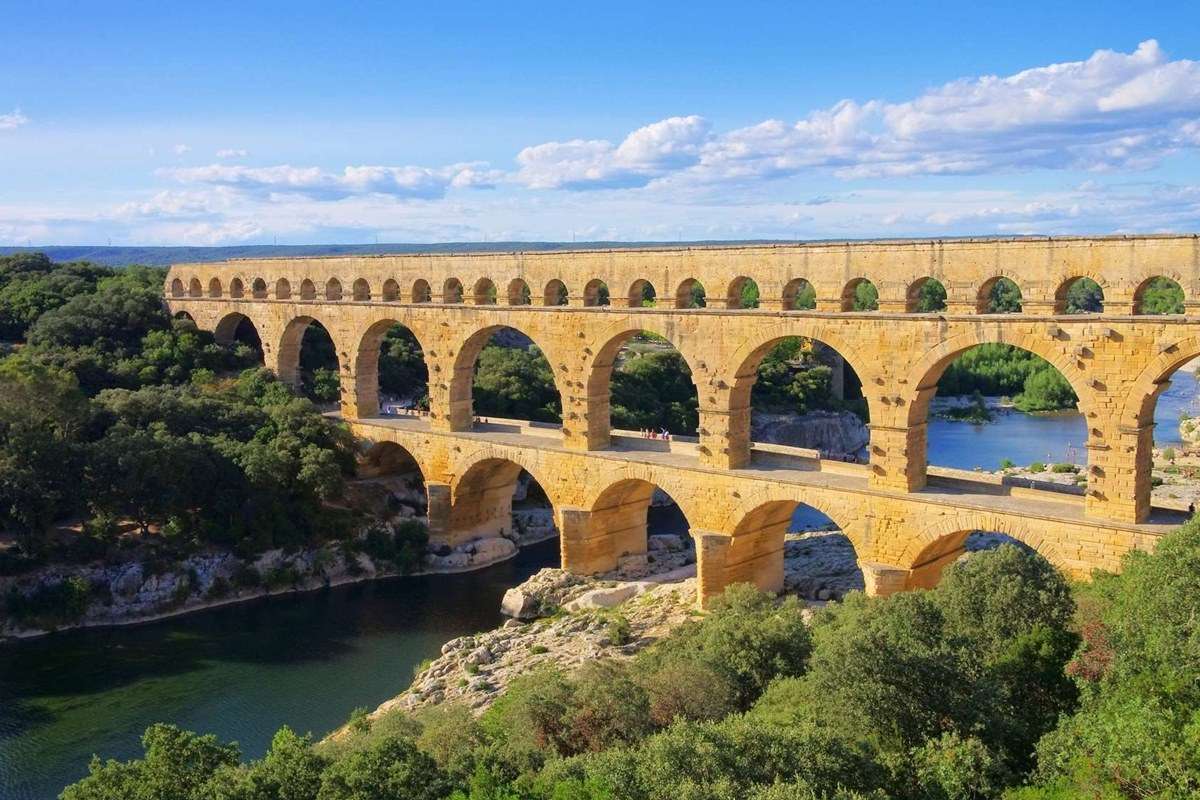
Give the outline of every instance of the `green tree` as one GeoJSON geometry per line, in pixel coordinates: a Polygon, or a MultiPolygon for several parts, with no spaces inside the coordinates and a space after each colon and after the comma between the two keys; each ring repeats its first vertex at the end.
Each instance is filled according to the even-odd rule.
{"type": "Polygon", "coordinates": [[[490,345],[483,349],[477,362],[473,388],[474,396],[474,409],[477,414],[558,423],[561,419],[561,403],[550,365],[534,345],[527,348],[490,345]]]}
{"type": "Polygon", "coordinates": [[[157,724],[150,727],[142,738],[144,758],[126,762],[92,760],[87,777],[63,790],[60,800],[211,800],[206,783],[219,768],[237,766],[240,754],[236,744],[221,745],[213,735],[201,736],[170,725],[157,724]]]}
{"type": "Polygon", "coordinates": [[[410,740],[398,737],[388,737],[369,747],[334,763],[324,771],[316,800],[440,800],[450,793],[453,787],[446,774],[439,769],[433,759],[418,750],[410,740]]]}
{"type": "Polygon", "coordinates": [[[1103,309],[1103,292],[1100,286],[1091,278],[1081,277],[1072,282],[1067,292],[1065,309],[1067,314],[1086,313],[1100,313],[1103,309]]]}
{"type": "Polygon", "coordinates": [[[1179,284],[1168,278],[1160,276],[1152,279],[1144,289],[1141,295],[1138,313],[1143,314],[1181,314],[1185,312],[1183,292],[1179,284]]]}
{"type": "Polygon", "coordinates": [[[864,280],[857,283],[854,289],[851,309],[854,311],[873,311],[878,310],[878,292],[874,284],[869,281],[864,280]]]}
{"type": "Polygon", "coordinates": [[[990,314],[1003,313],[1019,313],[1022,309],[1022,300],[1019,287],[1010,279],[1002,277],[994,282],[989,292],[985,312],[990,314]]]}
{"type": "Polygon", "coordinates": [[[927,313],[945,310],[946,306],[946,291],[941,282],[934,279],[927,279],[920,285],[915,310],[919,313],[927,313]]]}

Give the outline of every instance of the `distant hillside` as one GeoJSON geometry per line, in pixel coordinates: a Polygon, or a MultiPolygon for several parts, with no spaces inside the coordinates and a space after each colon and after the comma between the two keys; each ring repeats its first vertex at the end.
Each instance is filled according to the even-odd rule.
{"type": "Polygon", "coordinates": [[[583,243],[515,242],[409,244],[402,243],[349,245],[254,245],[207,247],[63,246],[27,247],[0,247],[0,255],[29,251],[46,253],[52,260],[60,262],[82,260],[109,266],[136,264],[166,266],[174,263],[216,261],[234,258],[257,258],[301,256],[395,254],[419,252],[476,252],[590,249],[691,245],[744,244],[749,242],[678,242],[589,242],[583,243]]]}

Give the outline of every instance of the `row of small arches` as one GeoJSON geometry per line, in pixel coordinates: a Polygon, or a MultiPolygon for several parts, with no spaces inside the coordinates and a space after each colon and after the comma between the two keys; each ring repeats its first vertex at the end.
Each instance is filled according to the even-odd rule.
{"type": "MultiPolygon", "coordinates": [[[[248,288],[241,278],[234,278],[228,285],[228,297],[241,298],[314,301],[401,301],[401,286],[393,279],[386,280],[377,299],[369,283],[361,277],[353,282],[348,293],[338,278],[330,278],[322,287],[305,278],[296,291],[286,278],[279,278],[271,288],[263,278],[255,278],[248,288]]],[[[1162,275],[1145,279],[1135,292],[1134,313],[1155,314],[1183,313],[1183,291],[1176,281],[1162,275]]],[[[1098,313],[1104,310],[1103,288],[1089,277],[1075,277],[1062,282],[1054,297],[1055,313],[1098,313]]],[[[1022,311],[1022,292],[1015,282],[1006,277],[995,277],[980,285],[975,300],[975,313],[1017,313],[1022,311]]],[[[534,294],[524,279],[516,278],[509,283],[503,296],[491,278],[480,278],[471,289],[470,298],[473,305],[496,305],[503,298],[508,305],[532,305],[534,294]]],[[[905,311],[911,313],[932,313],[946,310],[946,289],[936,278],[929,277],[916,280],[906,289],[905,311]]],[[[879,308],[879,292],[868,278],[855,278],[844,285],[840,300],[840,311],[873,311],[879,308]]],[[[799,277],[785,285],[778,307],[784,310],[807,310],[816,308],[816,293],[810,281],[799,277]]],[[[743,275],[730,282],[723,308],[759,308],[762,299],[756,281],[743,275]]],[[[705,289],[698,279],[688,278],[679,284],[669,304],[675,308],[701,308],[709,304],[705,289]]],[[[175,277],[170,288],[172,297],[223,297],[225,290],[219,278],[213,277],[206,288],[197,277],[187,284],[175,277]]],[[[641,278],[630,285],[622,305],[630,308],[655,307],[661,302],[654,285],[641,278]]],[[[616,300],[605,282],[596,278],[585,285],[581,301],[585,307],[614,305],[616,300]]],[[[568,289],[560,279],[548,281],[542,292],[541,305],[550,306],[567,305],[568,289]]],[[[441,286],[440,299],[445,304],[461,304],[467,295],[462,282],[450,277],[441,286]]],[[[412,286],[407,302],[426,303],[434,301],[433,286],[419,278],[412,286]]]]}

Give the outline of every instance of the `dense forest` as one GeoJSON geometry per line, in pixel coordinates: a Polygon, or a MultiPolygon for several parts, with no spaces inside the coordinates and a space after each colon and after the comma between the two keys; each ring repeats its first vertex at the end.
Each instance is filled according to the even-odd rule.
{"type": "Polygon", "coordinates": [[[1093,583],[1071,586],[1042,558],[1010,544],[948,567],[938,588],[872,599],[855,593],[806,622],[799,602],[771,598],[746,585],[732,586],[711,610],[630,660],[599,659],[570,674],[546,668],[522,677],[480,718],[456,705],[352,720],[345,736],[319,743],[283,728],[263,759],[242,764],[238,746],[162,724],[146,730],[144,757],[127,762],[93,760],[88,777],[64,791],[63,800],[627,800],[898,800],[1191,798],[1200,793],[1200,643],[1195,630],[1200,604],[1200,526],[1193,521],[1162,541],[1155,554],[1131,553],[1121,575],[1098,575],[1093,583]]]}

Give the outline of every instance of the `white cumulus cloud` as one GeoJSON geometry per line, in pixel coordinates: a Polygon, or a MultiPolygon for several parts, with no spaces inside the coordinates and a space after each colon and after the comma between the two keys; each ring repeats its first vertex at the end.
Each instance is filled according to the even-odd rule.
{"type": "Polygon", "coordinates": [[[338,200],[359,195],[388,195],[401,198],[434,199],[442,197],[449,187],[489,188],[502,176],[479,163],[453,165],[437,169],[413,166],[347,166],[340,172],[327,171],[317,167],[301,167],[286,165],[255,167],[215,164],[199,167],[159,170],[162,174],[184,183],[196,183],[226,187],[248,194],[266,197],[281,195],[299,195],[319,200],[338,200]]]}

